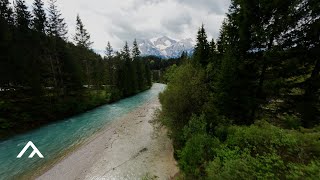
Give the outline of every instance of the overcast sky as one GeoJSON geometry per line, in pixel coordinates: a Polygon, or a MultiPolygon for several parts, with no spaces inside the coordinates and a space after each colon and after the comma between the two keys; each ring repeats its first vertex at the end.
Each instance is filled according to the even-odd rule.
{"type": "MultiPolygon", "coordinates": [[[[217,38],[221,24],[229,7],[230,0],[57,0],[57,4],[68,25],[69,37],[74,34],[76,15],[79,14],[85,26],[89,32],[94,43],[92,48],[99,50],[104,50],[108,40],[115,49],[121,48],[125,40],[131,42],[135,38],[151,38],[165,35],[174,39],[179,39],[190,38],[195,39],[196,33],[200,25],[204,22],[209,38],[217,38]]],[[[26,0],[28,5],[32,4],[34,0],[26,0]]],[[[47,0],[44,1],[47,8],[47,0]]]]}

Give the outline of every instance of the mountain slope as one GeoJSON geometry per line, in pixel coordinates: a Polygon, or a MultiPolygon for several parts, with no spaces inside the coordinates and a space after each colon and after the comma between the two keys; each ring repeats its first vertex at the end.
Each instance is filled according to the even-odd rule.
{"type": "Polygon", "coordinates": [[[193,52],[194,47],[194,43],[192,39],[185,39],[178,41],[171,39],[166,36],[164,36],[159,38],[145,39],[138,40],[139,49],[140,49],[142,57],[143,56],[152,55],[164,58],[171,58],[180,57],[182,52],[185,51],[189,53],[187,54],[192,54],[193,52]]]}

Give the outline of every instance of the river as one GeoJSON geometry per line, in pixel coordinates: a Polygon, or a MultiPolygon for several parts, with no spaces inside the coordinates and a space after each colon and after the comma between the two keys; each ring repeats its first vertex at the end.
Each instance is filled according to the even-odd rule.
{"type": "Polygon", "coordinates": [[[128,98],[119,101],[115,103],[101,106],[95,109],[48,125],[24,134],[18,135],[4,141],[0,142],[0,180],[15,179],[20,177],[24,174],[33,174],[37,172],[37,170],[65,154],[68,151],[79,145],[103,128],[107,126],[112,121],[130,112],[155,97],[164,90],[165,86],[166,85],[154,83],[151,89],[128,98]],[[32,151],[30,147],[21,158],[16,158],[19,153],[28,141],[32,141],[42,154],[43,154],[44,158],[40,158],[36,155],[32,158],[27,158],[32,151]]]}

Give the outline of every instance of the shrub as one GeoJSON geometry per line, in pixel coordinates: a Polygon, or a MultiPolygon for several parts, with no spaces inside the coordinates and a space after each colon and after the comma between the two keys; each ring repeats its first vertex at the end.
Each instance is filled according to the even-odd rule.
{"type": "Polygon", "coordinates": [[[192,114],[201,114],[201,109],[207,97],[206,98],[207,91],[205,83],[205,72],[201,69],[194,67],[190,64],[186,64],[177,68],[174,72],[174,76],[172,75],[170,79],[170,82],[164,92],[160,94],[160,101],[162,105],[162,109],[164,114],[172,120],[172,124],[168,126],[172,129],[176,129],[183,128],[188,122],[192,114]]]}
{"type": "Polygon", "coordinates": [[[212,152],[215,154],[213,161],[209,162],[206,171],[209,179],[302,179],[314,179],[319,177],[320,169],[319,159],[320,151],[320,135],[319,131],[312,131],[307,133],[303,133],[296,130],[285,130],[262,121],[250,126],[232,126],[228,128],[228,131],[226,141],[212,152]]]}
{"type": "Polygon", "coordinates": [[[193,135],[200,134],[205,134],[206,132],[206,120],[204,116],[205,115],[202,115],[198,117],[196,115],[192,115],[192,116],[188,124],[188,126],[186,126],[183,128],[184,138],[187,139],[191,138],[193,135]]]}
{"type": "Polygon", "coordinates": [[[301,123],[300,118],[299,118],[295,115],[291,115],[285,114],[285,116],[284,114],[282,118],[281,118],[283,122],[285,128],[290,129],[300,129],[298,128],[302,125],[301,123]]]}
{"type": "Polygon", "coordinates": [[[215,179],[219,180],[228,179],[232,180],[233,179],[254,179],[254,170],[253,166],[255,159],[251,157],[248,151],[241,152],[239,148],[235,148],[234,150],[227,148],[216,149],[217,154],[214,160],[210,162],[206,168],[206,171],[208,179],[215,179]]]}
{"type": "Polygon", "coordinates": [[[206,162],[210,161],[214,156],[213,149],[216,148],[220,144],[218,139],[210,137],[209,135],[205,134],[196,134],[187,141],[185,146],[182,150],[178,152],[179,160],[179,166],[182,171],[186,174],[188,178],[192,179],[196,179],[205,176],[205,172],[204,170],[206,162]]]}

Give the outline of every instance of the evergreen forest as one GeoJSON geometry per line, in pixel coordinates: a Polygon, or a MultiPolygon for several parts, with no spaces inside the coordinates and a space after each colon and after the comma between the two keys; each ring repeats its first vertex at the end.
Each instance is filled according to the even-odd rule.
{"type": "Polygon", "coordinates": [[[7,137],[14,134],[23,132],[40,126],[93,108],[106,103],[110,103],[125,97],[133,95],[151,87],[151,73],[148,59],[142,59],[136,41],[134,41],[132,48],[126,43],[121,51],[115,53],[109,42],[106,42],[105,56],[101,57],[92,50],[92,42],[89,34],[79,15],[75,17],[76,27],[71,43],[67,37],[68,27],[56,4],[56,0],[50,0],[48,9],[44,8],[43,0],[35,0],[30,12],[24,0],[17,0],[13,5],[7,0],[0,0],[0,6],[0,122],[0,137],[7,137]]]}
{"type": "Polygon", "coordinates": [[[197,36],[197,42],[193,56],[183,61],[181,65],[168,68],[164,77],[169,82],[166,89],[160,96],[163,110],[159,114],[159,121],[169,128],[169,134],[173,141],[175,152],[175,157],[181,170],[180,179],[318,179],[320,175],[320,88],[320,1],[316,0],[260,0],[254,1],[232,0],[229,10],[220,30],[219,39],[209,41],[204,25],[200,26],[197,36]]]}

